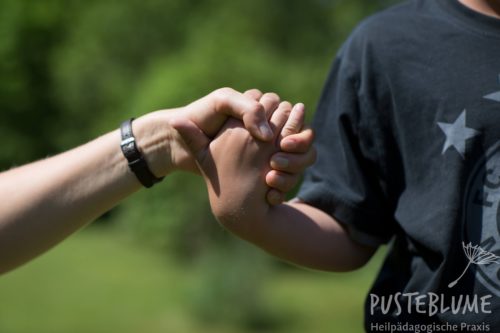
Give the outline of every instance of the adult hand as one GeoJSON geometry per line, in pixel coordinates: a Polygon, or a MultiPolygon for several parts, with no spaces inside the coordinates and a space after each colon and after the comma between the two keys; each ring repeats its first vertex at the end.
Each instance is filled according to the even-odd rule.
{"type": "Polygon", "coordinates": [[[270,204],[275,205],[283,201],[286,193],[292,189],[298,182],[302,171],[314,162],[316,153],[312,146],[313,138],[313,132],[309,129],[303,129],[304,115],[304,104],[297,104],[293,109],[281,132],[275,135],[268,126],[268,120],[281,102],[279,96],[273,93],[264,94],[256,89],[249,90],[242,94],[230,88],[222,88],[190,104],[183,109],[170,112],[170,124],[181,133],[181,137],[171,141],[170,153],[172,164],[181,169],[195,172],[199,172],[190,153],[206,149],[213,138],[229,116],[242,120],[245,127],[254,137],[263,141],[268,141],[273,137],[278,144],[281,151],[274,155],[270,162],[271,169],[265,178],[267,183],[271,188],[267,194],[267,199],[270,204]]]}
{"type": "Polygon", "coordinates": [[[209,143],[220,130],[229,116],[243,121],[245,127],[257,140],[268,141],[272,139],[273,133],[268,123],[266,112],[262,104],[252,96],[248,94],[243,94],[231,88],[221,88],[194,102],[181,109],[172,110],[168,110],[169,116],[169,122],[172,127],[185,129],[181,139],[179,136],[176,140],[172,140],[170,151],[173,167],[180,169],[195,172],[199,172],[188,148],[194,147],[198,150],[208,146],[209,143]]]}

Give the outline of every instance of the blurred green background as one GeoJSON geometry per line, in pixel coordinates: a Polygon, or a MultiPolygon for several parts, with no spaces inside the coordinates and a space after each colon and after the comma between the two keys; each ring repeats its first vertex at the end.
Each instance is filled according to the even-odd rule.
{"type": "MultiPolygon", "coordinates": [[[[0,170],[6,169],[68,149],[113,129],[124,119],[158,109],[184,105],[224,85],[240,90],[256,87],[264,91],[274,91],[292,102],[304,101],[312,115],[333,57],[342,42],[361,19],[397,1],[391,0],[262,0],[245,1],[223,0],[38,0],[0,0],[0,170]]],[[[362,302],[380,264],[382,253],[361,271],[345,274],[312,272],[284,264],[228,234],[211,217],[203,182],[191,174],[170,175],[161,185],[147,191],[141,191],[85,229],[35,261],[0,278],[0,333],[117,332],[219,332],[362,332],[362,302]]]]}

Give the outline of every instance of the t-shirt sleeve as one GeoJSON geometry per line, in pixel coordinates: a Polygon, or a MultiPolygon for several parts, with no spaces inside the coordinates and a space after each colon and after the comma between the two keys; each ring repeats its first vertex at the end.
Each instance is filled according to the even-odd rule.
{"type": "Polygon", "coordinates": [[[387,183],[382,175],[384,154],[380,138],[384,130],[380,126],[381,115],[377,114],[372,104],[376,101],[365,101],[371,89],[365,82],[365,75],[344,50],[341,50],[334,63],[324,88],[313,123],[313,127],[316,133],[317,162],[305,172],[304,181],[298,194],[299,199],[329,214],[346,227],[351,237],[356,241],[364,245],[375,246],[388,242],[395,232],[396,224],[387,189],[387,183]]]}

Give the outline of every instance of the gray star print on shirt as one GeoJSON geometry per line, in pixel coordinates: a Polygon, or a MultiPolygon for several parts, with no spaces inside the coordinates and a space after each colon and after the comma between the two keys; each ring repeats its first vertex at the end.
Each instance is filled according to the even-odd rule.
{"type": "MultiPolygon", "coordinates": [[[[500,91],[499,91],[483,96],[483,98],[491,100],[498,102],[500,102],[500,91]]],[[[500,84],[500,74],[498,78],[500,84]]]]}
{"type": "Polygon", "coordinates": [[[459,117],[455,121],[454,123],[449,123],[437,122],[438,125],[444,133],[446,137],[442,152],[443,155],[450,147],[454,147],[456,151],[460,154],[463,159],[465,159],[466,144],[466,140],[471,138],[480,134],[480,132],[474,129],[466,127],[465,123],[466,117],[466,110],[463,110],[459,117]]]}

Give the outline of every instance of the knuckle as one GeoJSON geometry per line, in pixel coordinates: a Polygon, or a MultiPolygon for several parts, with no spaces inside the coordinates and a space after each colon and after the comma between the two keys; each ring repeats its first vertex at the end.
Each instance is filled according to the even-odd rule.
{"type": "Polygon", "coordinates": [[[248,113],[254,116],[257,116],[258,114],[263,112],[263,107],[260,103],[256,102],[249,105],[247,112],[248,113]]]}
{"type": "Polygon", "coordinates": [[[281,102],[278,108],[278,109],[284,117],[287,117],[284,119],[287,123],[291,114],[292,107],[290,103],[288,101],[284,101],[282,102],[281,102]]]}
{"type": "Polygon", "coordinates": [[[260,95],[262,95],[262,93],[259,89],[253,88],[251,89],[249,89],[245,91],[245,94],[260,95]]]}
{"type": "Polygon", "coordinates": [[[212,93],[216,103],[218,107],[223,107],[227,105],[230,97],[229,96],[235,91],[231,88],[227,87],[223,87],[216,90],[212,93]]]}
{"type": "Polygon", "coordinates": [[[298,130],[298,126],[299,126],[298,122],[294,120],[289,120],[285,125],[283,129],[283,134],[286,136],[293,134],[296,134],[298,130]]]}
{"type": "Polygon", "coordinates": [[[218,89],[214,92],[220,95],[224,95],[224,96],[228,94],[232,93],[235,91],[232,88],[228,87],[223,87],[218,89]]]}
{"type": "Polygon", "coordinates": [[[294,133],[294,127],[292,125],[286,124],[288,125],[285,125],[282,131],[282,136],[285,137],[286,137],[294,133]]]}
{"type": "Polygon", "coordinates": [[[261,97],[272,101],[280,102],[280,98],[279,95],[273,92],[267,92],[261,97]]]}

